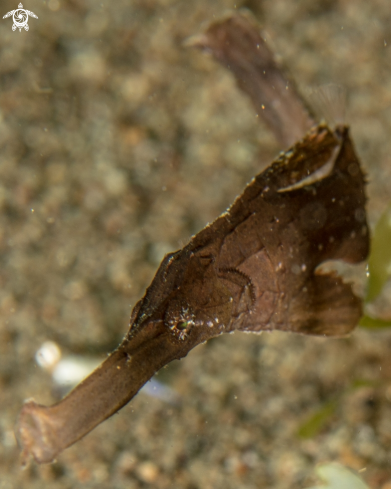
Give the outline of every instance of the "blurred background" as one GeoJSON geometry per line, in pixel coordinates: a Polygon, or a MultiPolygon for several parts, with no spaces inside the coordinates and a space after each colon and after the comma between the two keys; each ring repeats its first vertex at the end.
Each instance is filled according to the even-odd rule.
{"type": "MultiPolygon", "coordinates": [[[[205,55],[182,46],[185,38],[200,32],[204,23],[220,17],[229,9],[249,7],[262,26],[269,43],[285,63],[304,95],[324,83],[339,83],[347,89],[347,121],[368,179],[368,216],[372,229],[391,199],[391,7],[388,0],[266,1],[202,0],[52,1],[25,0],[24,7],[39,16],[29,19],[29,31],[12,31],[12,17],[0,21],[0,489],[126,488],[243,489],[301,489],[314,483],[313,470],[318,462],[337,461],[358,471],[371,488],[391,489],[391,330],[371,331],[358,328],[350,338],[325,340],[280,333],[257,335],[237,334],[219,338],[194,350],[186,359],[169,365],[156,378],[175,392],[175,397],[140,393],[130,404],[60,456],[56,464],[20,469],[19,453],[13,433],[15,420],[24,400],[31,397],[43,404],[55,403],[63,393],[50,374],[38,366],[34,355],[45,341],[56,342],[64,355],[74,355],[83,360],[102,359],[119,344],[127,329],[131,309],[147,288],[164,254],[182,247],[188,239],[225,210],[253,176],[266,167],[281,149],[227,71],[205,55]]],[[[376,304],[376,315],[391,319],[390,286],[376,304]]],[[[365,264],[348,273],[360,293],[365,293],[365,264]]],[[[0,15],[17,8],[17,0],[3,0],[0,15]]]]}

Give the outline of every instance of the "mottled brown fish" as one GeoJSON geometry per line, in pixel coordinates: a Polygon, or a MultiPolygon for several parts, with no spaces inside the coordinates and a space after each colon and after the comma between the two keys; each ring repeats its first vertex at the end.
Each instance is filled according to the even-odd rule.
{"type": "Polygon", "coordinates": [[[126,404],[157,371],[172,360],[182,358],[197,345],[221,334],[237,330],[256,332],[273,329],[316,335],[339,336],[349,333],[357,324],[361,314],[361,300],[352,293],[351,287],[334,274],[318,274],[316,268],[325,261],[339,259],[356,264],[368,256],[369,240],[365,209],[364,177],[346,126],[341,125],[332,130],[326,124],[316,125],[291,84],[281,71],[254,24],[244,15],[237,13],[211,25],[202,35],[192,39],[191,43],[209,51],[222,63],[232,70],[240,86],[251,98],[280,141],[285,144],[303,137],[264,171],[254,178],[226,212],[191,239],[184,248],[165,257],[145,295],[133,308],[129,331],[122,343],[103,364],[61,401],[49,408],[28,400],[19,416],[16,431],[25,462],[30,454],[39,463],[51,462],[64,449],[74,443],[126,404]]]}

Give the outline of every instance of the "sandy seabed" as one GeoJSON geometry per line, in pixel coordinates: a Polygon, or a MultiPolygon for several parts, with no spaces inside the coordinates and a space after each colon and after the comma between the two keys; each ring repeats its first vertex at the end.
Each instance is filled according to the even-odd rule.
{"type": "MultiPolygon", "coordinates": [[[[176,250],[226,208],[254,175],[270,163],[280,149],[228,72],[205,55],[182,46],[185,38],[200,31],[203,24],[237,7],[250,7],[265,30],[269,44],[282,56],[303,93],[322,84],[337,83],[347,88],[347,117],[356,147],[368,176],[368,216],[372,227],[391,200],[391,13],[390,1],[310,1],[266,0],[262,2],[141,0],[112,2],[33,0],[24,6],[39,17],[29,19],[29,31],[11,31],[12,18],[1,20],[0,30],[0,489],[61,489],[70,488],[135,489],[147,487],[189,489],[303,489],[313,484],[313,468],[320,462],[337,461],[358,471],[372,489],[391,489],[391,331],[376,332],[357,330],[350,338],[329,340],[276,333],[257,335],[236,334],[218,338],[192,351],[188,358],[170,365],[156,377],[176,391],[181,400],[177,405],[140,393],[130,404],[60,456],[55,464],[40,467],[34,464],[22,472],[12,427],[25,398],[32,397],[48,405],[59,399],[50,376],[36,366],[34,354],[45,340],[57,341],[64,353],[103,357],[117,345],[125,333],[131,308],[144,292],[165,253],[176,250]],[[300,425],[331,402],[334,410],[317,433],[305,440],[297,436],[300,425]]],[[[365,286],[365,265],[342,270],[362,294],[365,286]]],[[[383,317],[391,317],[390,291],[386,291],[373,310],[383,317]]],[[[2,15],[16,7],[16,0],[2,2],[2,15]]]]}

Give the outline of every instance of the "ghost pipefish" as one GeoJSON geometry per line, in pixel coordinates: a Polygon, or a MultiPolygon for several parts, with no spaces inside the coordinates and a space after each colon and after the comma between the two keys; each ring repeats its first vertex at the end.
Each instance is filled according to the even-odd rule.
{"type": "Polygon", "coordinates": [[[332,130],[325,124],[317,125],[291,83],[277,64],[254,23],[246,15],[236,13],[208,26],[204,33],[191,39],[189,43],[209,52],[232,71],[241,89],[249,95],[258,113],[262,115],[281,143],[292,146],[261,173],[255,177],[227,211],[196,235],[180,250],[166,256],[142,299],[136,304],[131,315],[129,330],[119,347],[88,377],[56,405],[45,407],[31,400],[24,404],[15,429],[25,463],[30,455],[39,463],[47,463],[125,405],[158,370],[172,360],[182,358],[197,345],[225,332],[279,330],[318,335],[339,336],[349,333],[357,324],[361,314],[361,300],[355,296],[350,285],[334,274],[320,274],[315,270],[323,261],[335,259],[357,264],[368,255],[369,241],[365,210],[364,177],[346,126],[341,125],[332,130]]]}

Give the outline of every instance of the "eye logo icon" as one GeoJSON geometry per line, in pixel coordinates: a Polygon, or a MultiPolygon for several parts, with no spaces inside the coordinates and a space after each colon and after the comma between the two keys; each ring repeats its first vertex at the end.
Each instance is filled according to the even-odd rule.
{"type": "Polygon", "coordinates": [[[28,17],[30,16],[38,19],[38,17],[32,12],[28,10],[23,9],[22,3],[19,3],[18,8],[9,12],[3,16],[3,19],[7,18],[11,16],[13,17],[13,21],[12,30],[14,31],[18,28],[20,32],[23,27],[27,31],[29,30],[28,21],[28,17]]]}

